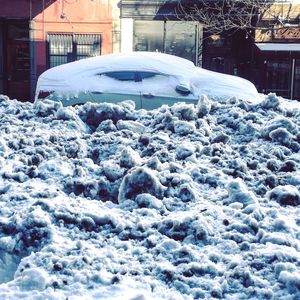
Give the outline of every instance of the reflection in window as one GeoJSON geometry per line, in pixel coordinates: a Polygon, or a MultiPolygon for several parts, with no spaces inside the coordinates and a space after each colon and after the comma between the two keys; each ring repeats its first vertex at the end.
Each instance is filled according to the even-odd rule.
{"type": "Polygon", "coordinates": [[[162,52],[175,55],[192,61],[196,64],[197,49],[198,41],[197,43],[198,35],[198,22],[178,21],[142,21],[135,21],[134,32],[134,51],[145,51],[162,52]]]}
{"type": "Polygon", "coordinates": [[[223,57],[212,57],[211,59],[210,70],[222,73],[225,73],[225,58],[223,57]]]}
{"type": "Polygon", "coordinates": [[[164,21],[135,21],[134,38],[134,51],[145,51],[160,52],[164,52],[163,42],[164,28],[164,21]]]}
{"type": "Polygon", "coordinates": [[[137,81],[136,72],[128,71],[117,71],[113,72],[109,72],[101,74],[117,80],[124,81],[137,81]]]}
{"type": "Polygon", "coordinates": [[[150,72],[138,72],[141,79],[142,80],[150,78],[152,78],[157,75],[159,75],[158,73],[150,72]]]}
{"type": "Polygon", "coordinates": [[[290,68],[290,64],[288,60],[284,60],[280,61],[268,61],[267,64],[267,73],[266,92],[275,92],[279,95],[283,96],[284,97],[289,97],[289,80],[290,68]]]}
{"type": "Polygon", "coordinates": [[[196,50],[196,30],[195,23],[193,22],[167,21],[166,24],[165,52],[169,54],[177,55],[178,56],[195,62],[196,50]]]}
{"type": "Polygon", "coordinates": [[[294,86],[294,97],[292,98],[300,100],[300,59],[296,59],[295,68],[294,86]]]}

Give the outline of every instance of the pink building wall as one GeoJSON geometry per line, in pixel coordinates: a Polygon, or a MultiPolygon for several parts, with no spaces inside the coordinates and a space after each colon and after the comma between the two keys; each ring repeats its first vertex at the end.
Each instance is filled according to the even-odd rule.
{"type": "Polygon", "coordinates": [[[112,52],[112,25],[113,21],[112,16],[111,0],[22,0],[12,1],[0,0],[0,18],[11,19],[26,19],[33,22],[27,24],[32,31],[31,37],[35,42],[37,76],[46,69],[46,39],[47,33],[86,33],[101,34],[101,54],[107,54],[112,52]]]}

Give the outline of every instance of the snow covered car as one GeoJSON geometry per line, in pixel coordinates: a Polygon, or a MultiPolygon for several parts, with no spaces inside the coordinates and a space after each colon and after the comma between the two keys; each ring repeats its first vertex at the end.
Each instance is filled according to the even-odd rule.
{"type": "Polygon", "coordinates": [[[199,98],[203,94],[220,99],[227,99],[233,96],[251,101],[258,99],[258,94],[254,85],[247,80],[234,76],[213,72],[197,67],[190,61],[172,55],[148,52],[133,52],[124,54],[110,54],[81,60],[51,68],[43,73],[38,79],[35,100],[48,99],[59,101],[65,106],[81,104],[88,102],[110,102],[115,103],[125,100],[134,100],[137,109],[154,109],[164,104],[171,105],[177,102],[197,103],[199,98]]]}

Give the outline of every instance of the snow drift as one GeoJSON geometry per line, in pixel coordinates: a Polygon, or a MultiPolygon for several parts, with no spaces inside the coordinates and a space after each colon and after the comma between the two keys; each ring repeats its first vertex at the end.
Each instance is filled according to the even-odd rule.
{"type": "Polygon", "coordinates": [[[15,101],[2,96],[0,100],[0,282],[0,299],[7,299],[153,299],[300,299],[300,194],[299,154],[300,146],[300,112],[299,105],[269,94],[260,104],[251,104],[232,98],[221,103],[202,96],[198,106],[179,104],[170,107],[164,106],[154,111],[136,111],[132,102],[128,101],[118,104],[86,104],[80,107],[63,108],[60,104],[50,101],[40,102],[35,105],[15,101]]]}

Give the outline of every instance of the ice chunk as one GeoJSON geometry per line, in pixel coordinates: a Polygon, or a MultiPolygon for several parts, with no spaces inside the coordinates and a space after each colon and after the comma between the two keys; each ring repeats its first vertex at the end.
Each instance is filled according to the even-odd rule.
{"type": "Polygon", "coordinates": [[[196,128],[195,129],[195,124],[191,122],[183,121],[182,121],[179,120],[174,122],[174,129],[175,133],[176,133],[183,136],[194,132],[196,128]]]}
{"type": "Polygon", "coordinates": [[[126,168],[131,168],[142,164],[142,160],[139,154],[134,150],[130,147],[129,146],[125,148],[124,148],[122,152],[121,153],[120,162],[120,166],[126,168]]]}
{"type": "Polygon", "coordinates": [[[227,185],[227,189],[231,203],[232,203],[236,202],[241,203],[245,206],[252,204],[257,202],[255,197],[253,193],[248,191],[247,188],[244,183],[241,179],[237,179],[232,181],[227,185]]]}
{"type": "Polygon", "coordinates": [[[260,105],[264,108],[268,109],[273,108],[271,109],[275,109],[279,106],[280,102],[279,99],[276,95],[275,93],[270,93],[261,103],[260,105]]]}
{"type": "Polygon", "coordinates": [[[159,199],[162,199],[165,188],[162,185],[153,171],[144,167],[140,167],[135,169],[124,177],[120,186],[119,193],[118,202],[121,203],[128,199],[135,199],[137,195],[145,193],[151,194],[159,199]]]}
{"type": "Polygon", "coordinates": [[[284,186],[278,186],[269,192],[268,196],[270,200],[274,200],[278,202],[279,204],[284,205],[289,205],[296,206],[300,204],[300,194],[297,188],[291,185],[286,185],[284,186]]]}
{"type": "Polygon", "coordinates": [[[43,270],[39,268],[31,268],[26,270],[25,270],[21,273],[17,279],[17,281],[22,289],[28,291],[37,290],[41,291],[45,289],[47,285],[48,279],[48,274],[43,270]]]}
{"type": "Polygon", "coordinates": [[[163,207],[163,203],[158,199],[152,195],[144,193],[145,194],[141,194],[137,195],[136,199],[135,200],[137,204],[138,202],[139,207],[145,207],[157,209],[161,209],[163,207]]]}
{"type": "Polygon", "coordinates": [[[202,117],[210,113],[211,107],[211,102],[206,95],[201,95],[201,96],[198,102],[197,107],[197,113],[199,117],[202,117]]]}

